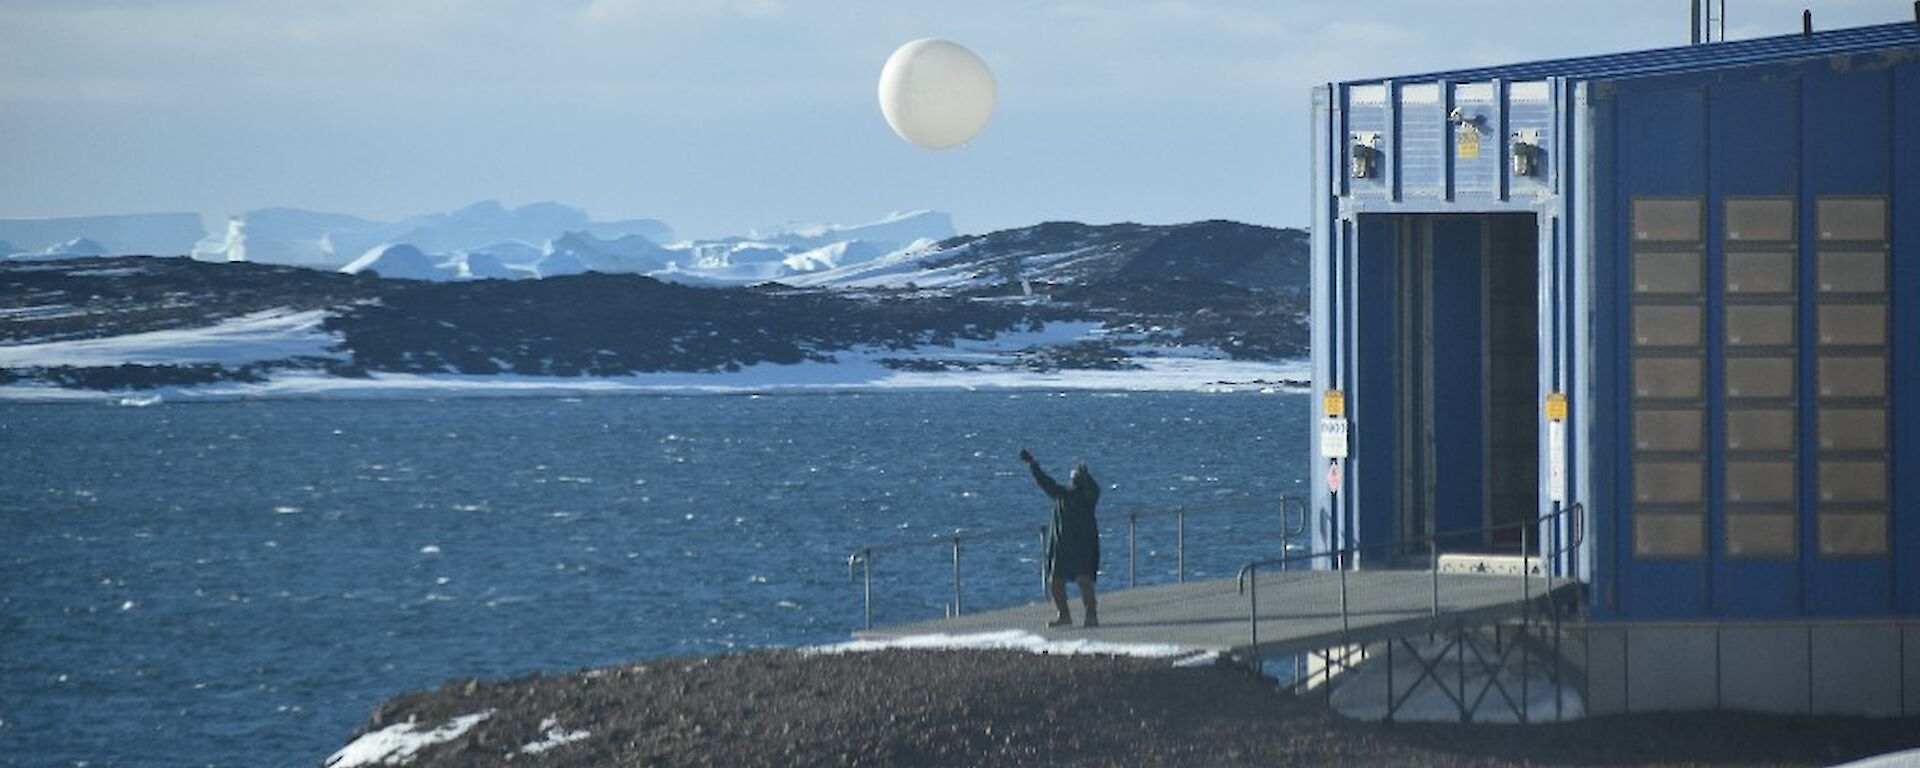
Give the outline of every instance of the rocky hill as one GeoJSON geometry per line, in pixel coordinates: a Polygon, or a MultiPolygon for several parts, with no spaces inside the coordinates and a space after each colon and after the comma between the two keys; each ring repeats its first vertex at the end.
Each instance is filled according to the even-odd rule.
{"type": "Polygon", "coordinates": [[[878,351],[880,363],[919,371],[977,367],[940,356],[958,342],[1071,325],[1091,332],[1017,350],[1005,364],[1032,369],[1128,369],[1144,356],[1199,353],[1243,360],[1293,360],[1306,355],[1305,234],[1222,221],[1174,226],[1049,224],[945,241],[885,257],[886,263],[859,273],[819,273],[798,285],[771,283],[742,287],[698,287],[632,274],[578,274],[538,280],[415,281],[251,263],[210,263],[181,258],[117,257],[0,264],[0,384],[114,389],[262,380],[290,370],[355,378],[384,373],[604,377],[664,372],[726,372],[761,364],[832,363],[851,350],[878,351]],[[209,331],[316,312],[312,349],[291,355],[282,344],[256,355],[204,353],[209,331]],[[136,338],[149,355],[114,358],[99,351],[136,338]],[[176,337],[192,339],[196,354],[154,355],[176,337]],[[888,350],[916,352],[889,358],[888,350]]]}

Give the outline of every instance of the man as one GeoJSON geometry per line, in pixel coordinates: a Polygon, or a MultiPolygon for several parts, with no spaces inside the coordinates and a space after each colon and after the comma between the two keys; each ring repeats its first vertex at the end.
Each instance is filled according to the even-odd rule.
{"type": "Polygon", "coordinates": [[[1099,486],[1084,463],[1072,470],[1069,487],[1062,487],[1043,470],[1030,452],[1023,448],[1018,457],[1028,465],[1035,480],[1054,502],[1045,555],[1050,594],[1057,610],[1056,617],[1048,627],[1066,627],[1072,624],[1066,589],[1067,580],[1073,580],[1078,584],[1084,608],[1084,627],[1098,627],[1095,581],[1099,566],[1099,535],[1095,512],[1100,493],[1099,486]]]}

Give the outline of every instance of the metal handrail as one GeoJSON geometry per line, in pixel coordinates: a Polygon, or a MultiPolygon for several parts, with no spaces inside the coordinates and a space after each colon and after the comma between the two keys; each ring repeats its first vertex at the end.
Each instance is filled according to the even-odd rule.
{"type": "MultiPolygon", "coordinates": [[[[937,546],[951,547],[953,564],[951,616],[961,614],[963,593],[960,562],[963,545],[970,542],[1015,538],[1034,533],[1035,526],[971,531],[961,529],[933,538],[865,546],[846,556],[849,581],[860,580],[863,584],[863,622],[867,629],[872,629],[872,563],[874,554],[937,546]]],[[[1140,518],[1175,517],[1177,526],[1177,580],[1184,584],[1185,570],[1185,521],[1188,514],[1242,510],[1257,497],[1243,496],[1235,499],[1157,509],[1124,511],[1128,522],[1128,570],[1129,586],[1137,586],[1136,528],[1140,518]]],[[[1283,545],[1301,535],[1306,530],[1309,508],[1305,498],[1282,494],[1280,501],[1283,545]],[[1287,512],[1296,507],[1299,513],[1290,519],[1287,512]]],[[[1043,553],[1047,542],[1048,526],[1038,526],[1043,553]]],[[[1042,557],[1039,566],[1042,591],[1046,589],[1045,561],[1042,557]]]]}
{"type": "Polygon", "coordinates": [[[1531,601],[1531,561],[1548,561],[1574,551],[1585,541],[1584,503],[1575,502],[1553,512],[1529,520],[1428,534],[1365,545],[1354,545],[1251,561],[1242,567],[1236,577],[1238,593],[1249,596],[1249,630],[1253,667],[1259,670],[1257,570],[1263,566],[1277,566],[1286,571],[1291,563],[1327,558],[1340,575],[1339,595],[1343,638],[1349,631],[1349,614],[1345,564],[1353,561],[1348,556],[1370,549],[1404,550],[1415,544],[1426,544],[1431,559],[1432,591],[1430,616],[1438,618],[1439,578],[1438,544],[1442,540],[1519,528],[1522,540],[1522,607],[1531,601]],[[1528,554],[1528,533],[1540,525],[1563,517],[1567,518],[1571,536],[1565,545],[1537,554],[1528,554]]]}

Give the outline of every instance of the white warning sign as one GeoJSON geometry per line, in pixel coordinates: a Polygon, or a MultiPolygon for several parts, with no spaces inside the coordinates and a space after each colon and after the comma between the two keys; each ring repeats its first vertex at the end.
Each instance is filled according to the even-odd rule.
{"type": "Polygon", "coordinates": [[[1548,488],[1550,501],[1564,503],[1566,499],[1566,459],[1565,430],[1566,422],[1555,420],[1549,422],[1549,465],[1548,488]]]}
{"type": "Polygon", "coordinates": [[[1348,423],[1344,418],[1329,416],[1322,419],[1320,431],[1322,457],[1332,459],[1348,458],[1348,423]]]}

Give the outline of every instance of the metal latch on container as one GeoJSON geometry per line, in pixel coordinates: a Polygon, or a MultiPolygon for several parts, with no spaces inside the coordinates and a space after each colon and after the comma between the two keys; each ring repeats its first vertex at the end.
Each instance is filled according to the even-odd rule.
{"type": "Polygon", "coordinates": [[[1381,154],[1380,147],[1381,132],[1355,132],[1351,134],[1350,156],[1352,177],[1357,178],[1370,178],[1377,174],[1378,160],[1381,154]]]}
{"type": "Polygon", "coordinates": [[[1512,174],[1519,177],[1529,177],[1535,174],[1541,152],[1539,133],[1538,129],[1523,129],[1512,133],[1510,143],[1512,174]]]}

